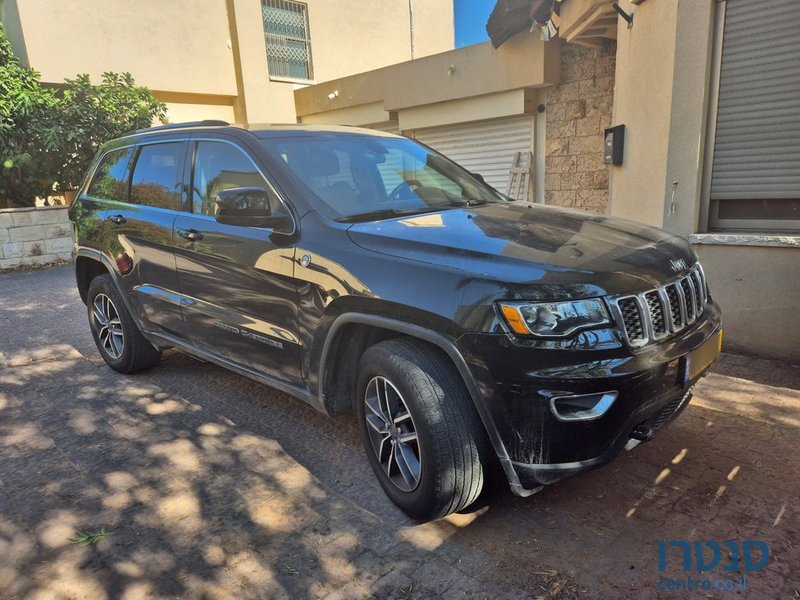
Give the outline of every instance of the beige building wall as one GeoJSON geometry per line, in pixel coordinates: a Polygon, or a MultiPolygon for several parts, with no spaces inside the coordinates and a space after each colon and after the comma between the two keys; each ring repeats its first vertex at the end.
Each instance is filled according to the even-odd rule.
{"type": "Polygon", "coordinates": [[[236,122],[236,112],[233,105],[226,99],[220,102],[216,98],[205,102],[196,97],[192,97],[185,101],[179,96],[177,100],[173,94],[157,94],[167,107],[167,122],[177,123],[209,119],[236,122]]]}
{"type": "Polygon", "coordinates": [[[666,169],[666,179],[663,193],[668,209],[672,200],[672,191],[674,187],[675,203],[673,209],[664,211],[663,228],[682,235],[697,232],[700,218],[705,139],[708,112],[710,71],[711,67],[715,0],[681,0],[677,7],[675,57],[675,66],[673,74],[673,92],[670,114],[669,142],[666,169]]]}
{"type": "Polygon", "coordinates": [[[15,49],[27,64],[39,71],[44,82],[59,83],[80,73],[87,73],[97,82],[104,71],[131,72],[138,83],[155,90],[201,94],[236,96],[236,84],[228,41],[228,21],[225,3],[220,1],[176,0],[116,0],[102,3],[92,0],[72,0],[56,2],[49,0],[4,0],[2,17],[4,22],[18,20],[23,38],[12,39],[15,49]]]}
{"type": "Polygon", "coordinates": [[[315,81],[326,81],[449,50],[454,48],[454,20],[452,0],[369,0],[307,0],[308,5],[315,81]],[[413,25],[414,52],[412,57],[411,42],[412,13],[413,25]]]}
{"type": "Polygon", "coordinates": [[[800,241],[792,247],[776,247],[704,243],[695,245],[709,282],[712,295],[722,308],[725,333],[724,349],[787,360],[800,364],[800,320],[797,316],[800,305],[800,241]]]}
{"type": "Polygon", "coordinates": [[[494,97],[503,92],[544,87],[558,82],[560,75],[560,47],[555,44],[545,44],[535,32],[517,36],[496,50],[488,42],[469,46],[306,87],[295,91],[295,102],[298,116],[303,121],[314,122],[317,115],[364,105],[380,103],[387,112],[478,97],[494,97]]]}
{"type": "MultiPolygon", "coordinates": [[[[314,80],[322,82],[411,59],[411,42],[409,4],[406,0],[377,0],[368,3],[358,0],[307,0],[314,80]]],[[[240,119],[251,123],[278,122],[297,122],[294,91],[306,86],[263,76],[268,73],[265,44],[261,22],[261,4],[253,0],[227,0],[232,9],[234,28],[233,38],[241,59],[242,89],[246,114],[240,119]]],[[[422,44],[427,53],[443,52],[454,47],[454,26],[451,0],[425,0],[426,7],[421,17],[415,13],[415,41],[422,44]],[[432,39],[420,42],[423,35],[432,39]],[[425,25],[419,25],[422,17],[425,25]],[[422,34],[416,29],[422,26],[422,34]]]]}
{"type": "Polygon", "coordinates": [[[454,31],[454,17],[452,0],[443,2],[442,0],[412,0],[411,4],[413,15],[414,47],[413,58],[419,58],[455,48],[454,31]]]}
{"type": "Polygon", "coordinates": [[[623,0],[622,7],[634,15],[634,26],[630,28],[621,19],[618,26],[616,83],[613,123],[625,125],[624,165],[611,168],[611,213],[647,223],[684,235],[697,231],[700,207],[699,202],[702,186],[702,166],[705,137],[714,6],[714,0],[674,0],[669,2],[645,2],[637,6],[623,0]]]}
{"type": "Polygon", "coordinates": [[[231,22],[231,35],[234,57],[240,64],[236,71],[240,82],[236,121],[252,123],[292,123],[296,122],[292,93],[293,85],[285,82],[274,82],[269,78],[261,12],[261,4],[252,0],[227,0],[231,22]]]}
{"type": "Polygon", "coordinates": [[[498,93],[460,99],[407,108],[398,112],[398,126],[401,131],[407,131],[439,126],[480,121],[520,115],[526,113],[526,95],[525,90],[519,89],[498,93]]]}
{"type": "MultiPolygon", "coordinates": [[[[622,166],[612,167],[611,180],[610,212],[614,215],[658,226],[663,224],[667,158],[668,154],[677,25],[677,0],[645,2],[636,7],[624,0],[620,3],[625,10],[634,13],[634,27],[630,28],[620,19],[618,30],[613,123],[625,125],[624,161],[622,166]]],[[[702,2],[707,0],[690,0],[702,2]]]]}
{"type": "MultiPolygon", "coordinates": [[[[221,118],[242,122],[296,122],[293,91],[302,85],[269,78],[260,0],[116,0],[99,5],[89,0],[0,0],[0,15],[17,53],[24,63],[40,71],[44,82],[57,84],[79,73],[87,73],[97,82],[104,71],[130,72],[139,84],[147,86],[169,105],[171,122],[201,118],[221,118]]],[[[371,0],[307,0],[314,80],[325,81],[411,59],[411,6],[414,14],[414,56],[420,57],[454,48],[453,0],[371,0]]]]}

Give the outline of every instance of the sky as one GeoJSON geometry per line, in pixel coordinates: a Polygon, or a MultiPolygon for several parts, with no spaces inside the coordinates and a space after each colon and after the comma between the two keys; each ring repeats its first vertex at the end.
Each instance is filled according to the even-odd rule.
{"type": "Polygon", "coordinates": [[[497,0],[454,0],[455,30],[455,44],[456,48],[486,41],[489,39],[485,29],[486,22],[497,0]]]}

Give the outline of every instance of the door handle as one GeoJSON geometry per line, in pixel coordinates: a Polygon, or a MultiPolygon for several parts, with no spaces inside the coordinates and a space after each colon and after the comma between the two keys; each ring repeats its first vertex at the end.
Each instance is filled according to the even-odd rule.
{"type": "Polygon", "coordinates": [[[191,242],[197,241],[203,239],[203,235],[196,230],[192,229],[187,230],[181,229],[177,229],[177,235],[191,242]]]}
{"type": "Polygon", "coordinates": [[[111,222],[117,225],[120,225],[126,223],[127,219],[118,213],[117,215],[112,215],[107,217],[111,222]]]}

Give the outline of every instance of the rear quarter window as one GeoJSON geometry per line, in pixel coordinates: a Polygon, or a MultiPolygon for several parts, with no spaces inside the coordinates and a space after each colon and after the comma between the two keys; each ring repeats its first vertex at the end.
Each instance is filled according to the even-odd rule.
{"type": "Polygon", "coordinates": [[[133,150],[131,147],[108,152],[101,160],[94,174],[90,185],[87,191],[87,195],[99,199],[125,201],[127,184],[127,170],[133,150]]]}

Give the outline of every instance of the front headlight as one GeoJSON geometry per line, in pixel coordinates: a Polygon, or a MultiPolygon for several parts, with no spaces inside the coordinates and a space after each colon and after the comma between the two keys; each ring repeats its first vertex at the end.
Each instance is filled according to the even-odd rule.
{"type": "Polygon", "coordinates": [[[530,335],[546,337],[565,337],[581,329],[610,323],[610,319],[604,303],[599,299],[575,300],[574,301],[538,303],[528,302],[501,302],[499,306],[506,321],[513,332],[522,335],[530,335]]]}

